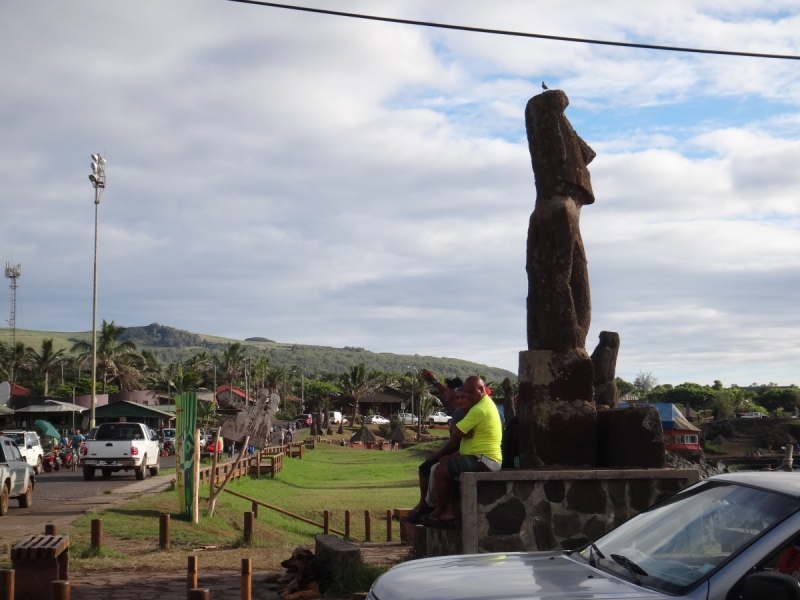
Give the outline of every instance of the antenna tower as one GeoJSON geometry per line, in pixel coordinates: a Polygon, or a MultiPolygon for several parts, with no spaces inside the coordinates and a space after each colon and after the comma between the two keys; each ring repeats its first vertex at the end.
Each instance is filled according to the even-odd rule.
{"type": "Polygon", "coordinates": [[[12,330],[12,349],[16,349],[16,300],[17,280],[21,275],[21,264],[13,265],[6,261],[5,270],[5,277],[11,280],[10,289],[11,289],[10,316],[8,322],[9,326],[12,330]]]}

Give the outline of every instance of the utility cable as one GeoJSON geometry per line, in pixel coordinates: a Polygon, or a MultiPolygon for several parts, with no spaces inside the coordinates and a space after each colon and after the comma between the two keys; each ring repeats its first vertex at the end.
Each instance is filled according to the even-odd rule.
{"type": "Polygon", "coordinates": [[[441,23],[394,18],[313,8],[302,6],[282,4],[257,0],[230,0],[228,1],[313,13],[409,25],[499,35],[531,38],[598,45],[689,53],[789,60],[800,60],[800,55],[772,54],[695,48],[659,45],[633,43],[532,33],[464,26],[441,23]]]}

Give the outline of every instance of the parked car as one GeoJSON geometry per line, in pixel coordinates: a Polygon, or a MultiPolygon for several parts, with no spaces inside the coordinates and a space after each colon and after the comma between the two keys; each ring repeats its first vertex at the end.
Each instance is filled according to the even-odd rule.
{"type": "Polygon", "coordinates": [[[368,595],[368,600],[432,600],[444,597],[452,600],[514,598],[536,599],[621,598],[628,600],[701,600],[800,598],[800,587],[796,579],[774,572],[782,556],[795,557],[800,527],[800,475],[791,473],[740,472],[707,479],[665,499],[597,539],[576,550],[540,552],[511,552],[439,557],[402,563],[378,578],[368,595]],[[756,577],[762,589],[753,592],[754,582],[747,583],[748,577],[756,577]],[[446,582],[446,595],[431,581],[446,582]]]}
{"type": "Polygon", "coordinates": [[[368,415],[365,419],[365,424],[370,425],[378,425],[389,424],[390,420],[380,415],[368,415]]]}
{"type": "Polygon", "coordinates": [[[170,455],[175,453],[175,428],[163,428],[161,434],[161,439],[162,449],[170,455]]]}
{"type": "Polygon", "coordinates": [[[35,485],[35,474],[33,469],[22,456],[19,449],[10,437],[0,435],[0,482],[2,486],[0,493],[0,516],[6,515],[8,511],[9,498],[17,498],[20,508],[27,508],[31,506],[33,501],[33,493],[35,485]]]}
{"type": "Polygon", "coordinates": [[[111,477],[112,473],[122,470],[127,471],[133,469],[137,480],[145,479],[148,471],[153,476],[157,475],[160,467],[160,442],[158,434],[142,423],[121,422],[123,423],[106,423],[99,426],[94,439],[85,441],[84,454],[82,461],[84,480],[94,479],[96,469],[100,469],[103,477],[111,477]]]}
{"type": "Polygon", "coordinates": [[[757,412],[750,412],[745,414],[740,418],[751,419],[759,419],[764,417],[763,413],[757,412]]]}
{"type": "Polygon", "coordinates": [[[313,415],[309,414],[302,414],[295,417],[295,424],[296,428],[310,427],[313,422],[313,415]]]}
{"type": "Polygon", "coordinates": [[[443,412],[435,412],[427,416],[426,422],[430,425],[449,425],[451,420],[450,416],[443,412]]]}
{"type": "Polygon", "coordinates": [[[414,425],[418,424],[419,418],[415,415],[411,413],[396,413],[391,416],[392,419],[395,419],[405,425],[414,425]]]}
{"type": "Polygon", "coordinates": [[[41,444],[39,436],[35,431],[13,430],[5,430],[0,433],[12,440],[17,447],[23,458],[34,470],[37,475],[43,473],[43,459],[44,451],[41,444]]]}
{"type": "Polygon", "coordinates": [[[349,424],[349,421],[343,417],[341,412],[337,411],[329,411],[328,416],[329,414],[329,422],[331,425],[343,423],[345,425],[349,424]]]}

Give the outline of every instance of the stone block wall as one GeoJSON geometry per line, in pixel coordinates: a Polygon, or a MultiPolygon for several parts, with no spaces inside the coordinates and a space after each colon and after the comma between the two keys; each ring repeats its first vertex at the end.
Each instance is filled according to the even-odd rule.
{"type": "Polygon", "coordinates": [[[460,476],[460,517],[459,528],[444,535],[438,532],[428,534],[428,556],[483,552],[540,551],[577,548],[599,537],[661,499],[699,481],[699,472],[693,469],[643,469],[639,470],[513,470],[490,473],[465,473],[460,476]]]}

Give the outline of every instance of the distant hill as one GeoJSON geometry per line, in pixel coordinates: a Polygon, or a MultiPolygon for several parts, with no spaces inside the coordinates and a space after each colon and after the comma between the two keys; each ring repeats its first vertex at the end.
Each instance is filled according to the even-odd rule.
{"type": "MultiPolygon", "coordinates": [[[[465,376],[478,373],[486,376],[489,381],[502,381],[506,376],[516,381],[516,374],[506,370],[455,358],[385,353],[376,353],[357,347],[336,348],[323,346],[282,343],[272,341],[259,337],[252,337],[244,341],[199,334],[154,323],[150,325],[128,327],[122,339],[134,342],[139,349],[149,349],[162,363],[181,362],[200,352],[221,353],[229,343],[241,342],[251,356],[267,355],[272,366],[284,368],[297,365],[308,375],[315,373],[343,373],[354,365],[363,362],[367,368],[401,373],[408,371],[409,366],[416,369],[429,368],[442,377],[465,376]]],[[[17,330],[17,340],[38,350],[43,338],[53,338],[56,348],[70,348],[76,340],[90,340],[90,332],[53,332],[29,330],[17,330]]],[[[11,330],[0,328],[0,341],[7,343],[11,341],[11,330]]]]}

